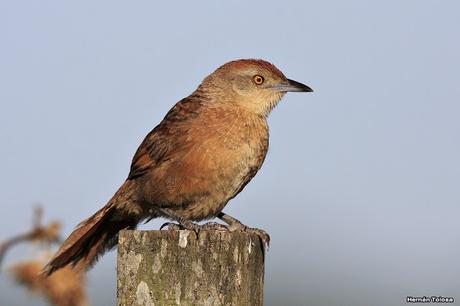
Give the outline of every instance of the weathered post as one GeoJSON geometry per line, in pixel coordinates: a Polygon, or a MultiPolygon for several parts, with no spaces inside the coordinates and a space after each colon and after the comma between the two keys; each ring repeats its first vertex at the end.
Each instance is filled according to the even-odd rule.
{"type": "Polygon", "coordinates": [[[118,253],[118,306],[147,305],[201,305],[205,306],[230,305],[259,306],[263,305],[264,255],[262,244],[257,235],[240,232],[232,232],[211,230],[201,231],[198,236],[193,231],[183,230],[169,230],[165,231],[120,231],[118,253]]]}

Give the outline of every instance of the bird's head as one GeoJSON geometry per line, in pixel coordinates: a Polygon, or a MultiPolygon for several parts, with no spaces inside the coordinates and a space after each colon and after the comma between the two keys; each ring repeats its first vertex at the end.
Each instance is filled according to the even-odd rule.
{"type": "Polygon", "coordinates": [[[221,103],[232,103],[259,115],[267,116],[282,98],[286,92],[313,92],[311,88],[301,83],[286,78],[282,72],[272,64],[264,60],[244,59],[229,62],[220,67],[203,81],[199,88],[214,98],[214,102],[221,103]]]}

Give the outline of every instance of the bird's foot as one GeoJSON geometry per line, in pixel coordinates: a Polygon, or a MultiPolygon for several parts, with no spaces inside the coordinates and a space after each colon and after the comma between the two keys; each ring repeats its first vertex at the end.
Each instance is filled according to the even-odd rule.
{"type": "MultiPolygon", "coordinates": [[[[159,210],[166,217],[177,222],[178,222],[179,230],[182,229],[193,231],[198,235],[201,229],[200,225],[196,224],[191,221],[180,216],[172,210],[167,208],[163,208],[159,210]]],[[[167,225],[169,230],[169,224],[174,224],[169,222],[168,222],[164,224],[163,224],[161,228],[160,229],[167,225]]],[[[176,231],[178,227],[173,226],[176,231]]]]}
{"type": "Polygon", "coordinates": [[[182,230],[186,229],[179,224],[171,222],[167,222],[163,224],[162,224],[160,228],[160,230],[166,229],[167,230],[182,230]]]}
{"type": "Polygon", "coordinates": [[[270,238],[269,234],[265,231],[261,229],[255,228],[246,227],[245,231],[249,233],[252,233],[257,235],[261,241],[263,245],[265,250],[268,250],[269,248],[270,242],[270,238]]]}
{"type": "Polygon", "coordinates": [[[228,226],[215,222],[209,222],[202,225],[202,229],[209,230],[225,231],[229,231],[229,230],[228,226]]]}
{"type": "Polygon", "coordinates": [[[178,223],[168,222],[164,223],[160,228],[161,231],[164,227],[165,228],[168,230],[178,231],[179,230],[189,230],[194,232],[198,235],[202,227],[199,225],[189,221],[189,222],[182,223],[176,224],[178,223]]]}
{"type": "Polygon", "coordinates": [[[265,250],[269,248],[270,238],[269,234],[265,231],[260,229],[255,228],[251,228],[245,225],[238,221],[236,221],[231,224],[227,226],[227,225],[222,224],[215,222],[209,222],[202,225],[202,229],[210,230],[227,231],[233,232],[236,231],[240,231],[252,234],[256,234],[259,238],[265,250]]]}
{"type": "Polygon", "coordinates": [[[264,250],[268,250],[270,242],[270,237],[268,233],[262,229],[254,228],[249,227],[239,222],[235,222],[229,226],[229,230],[232,231],[241,231],[252,234],[256,234],[259,238],[262,244],[263,244],[264,250]]]}
{"type": "Polygon", "coordinates": [[[242,223],[238,220],[222,212],[221,212],[216,216],[220,219],[229,225],[229,227],[228,227],[230,231],[244,231],[244,232],[256,234],[259,238],[262,244],[264,251],[268,249],[270,241],[270,237],[267,232],[263,230],[255,228],[252,228],[248,227],[242,223]]]}

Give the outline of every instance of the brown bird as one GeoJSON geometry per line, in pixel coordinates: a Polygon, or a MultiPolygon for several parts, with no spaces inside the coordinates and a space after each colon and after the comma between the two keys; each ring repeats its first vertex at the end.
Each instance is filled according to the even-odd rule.
{"type": "Polygon", "coordinates": [[[222,212],[225,205],[241,191],[262,166],[269,146],[268,115],[287,92],[312,92],[308,86],[286,78],[282,72],[269,62],[263,60],[243,59],[226,63],[204,79],[197,89],[189,96],[181,100],[168,112],[163,120],[147,135],[134,156],[128,178],[106,205],[79,225],[70,235],[44,269],[44,273],[48,274],[68,264],[76,265],[80,269],[87,269],[102,254],[116,245],[118,232],[123,229],[134,229],[141,220],[162,217],[176,221],[184,228],[198,231],[202,227],[192,222],[218,217],[229,225],[230,230],[252,231],[262,236],[267,235],[262,231],[246,227],[237,220],[222,212]]]}

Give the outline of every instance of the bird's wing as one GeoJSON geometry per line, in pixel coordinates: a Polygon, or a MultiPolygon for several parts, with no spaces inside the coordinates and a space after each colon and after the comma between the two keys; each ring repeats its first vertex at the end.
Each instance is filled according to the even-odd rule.
{"type": "Polygon", "coordinates": [[[192,96],[180,100],[166,115],[162,122],[149,133],[138,148],[133,158],[128,179],[132,179],[141,176],[147,172],[152,168],[173,157],[178,152],[186,150],[187,142],[181,141],[181,137],[186,137],[187,130],[183,127],[188,125],[190,120],[192,120],[198,116],[201,105],[200,101],[192,96]]]}

